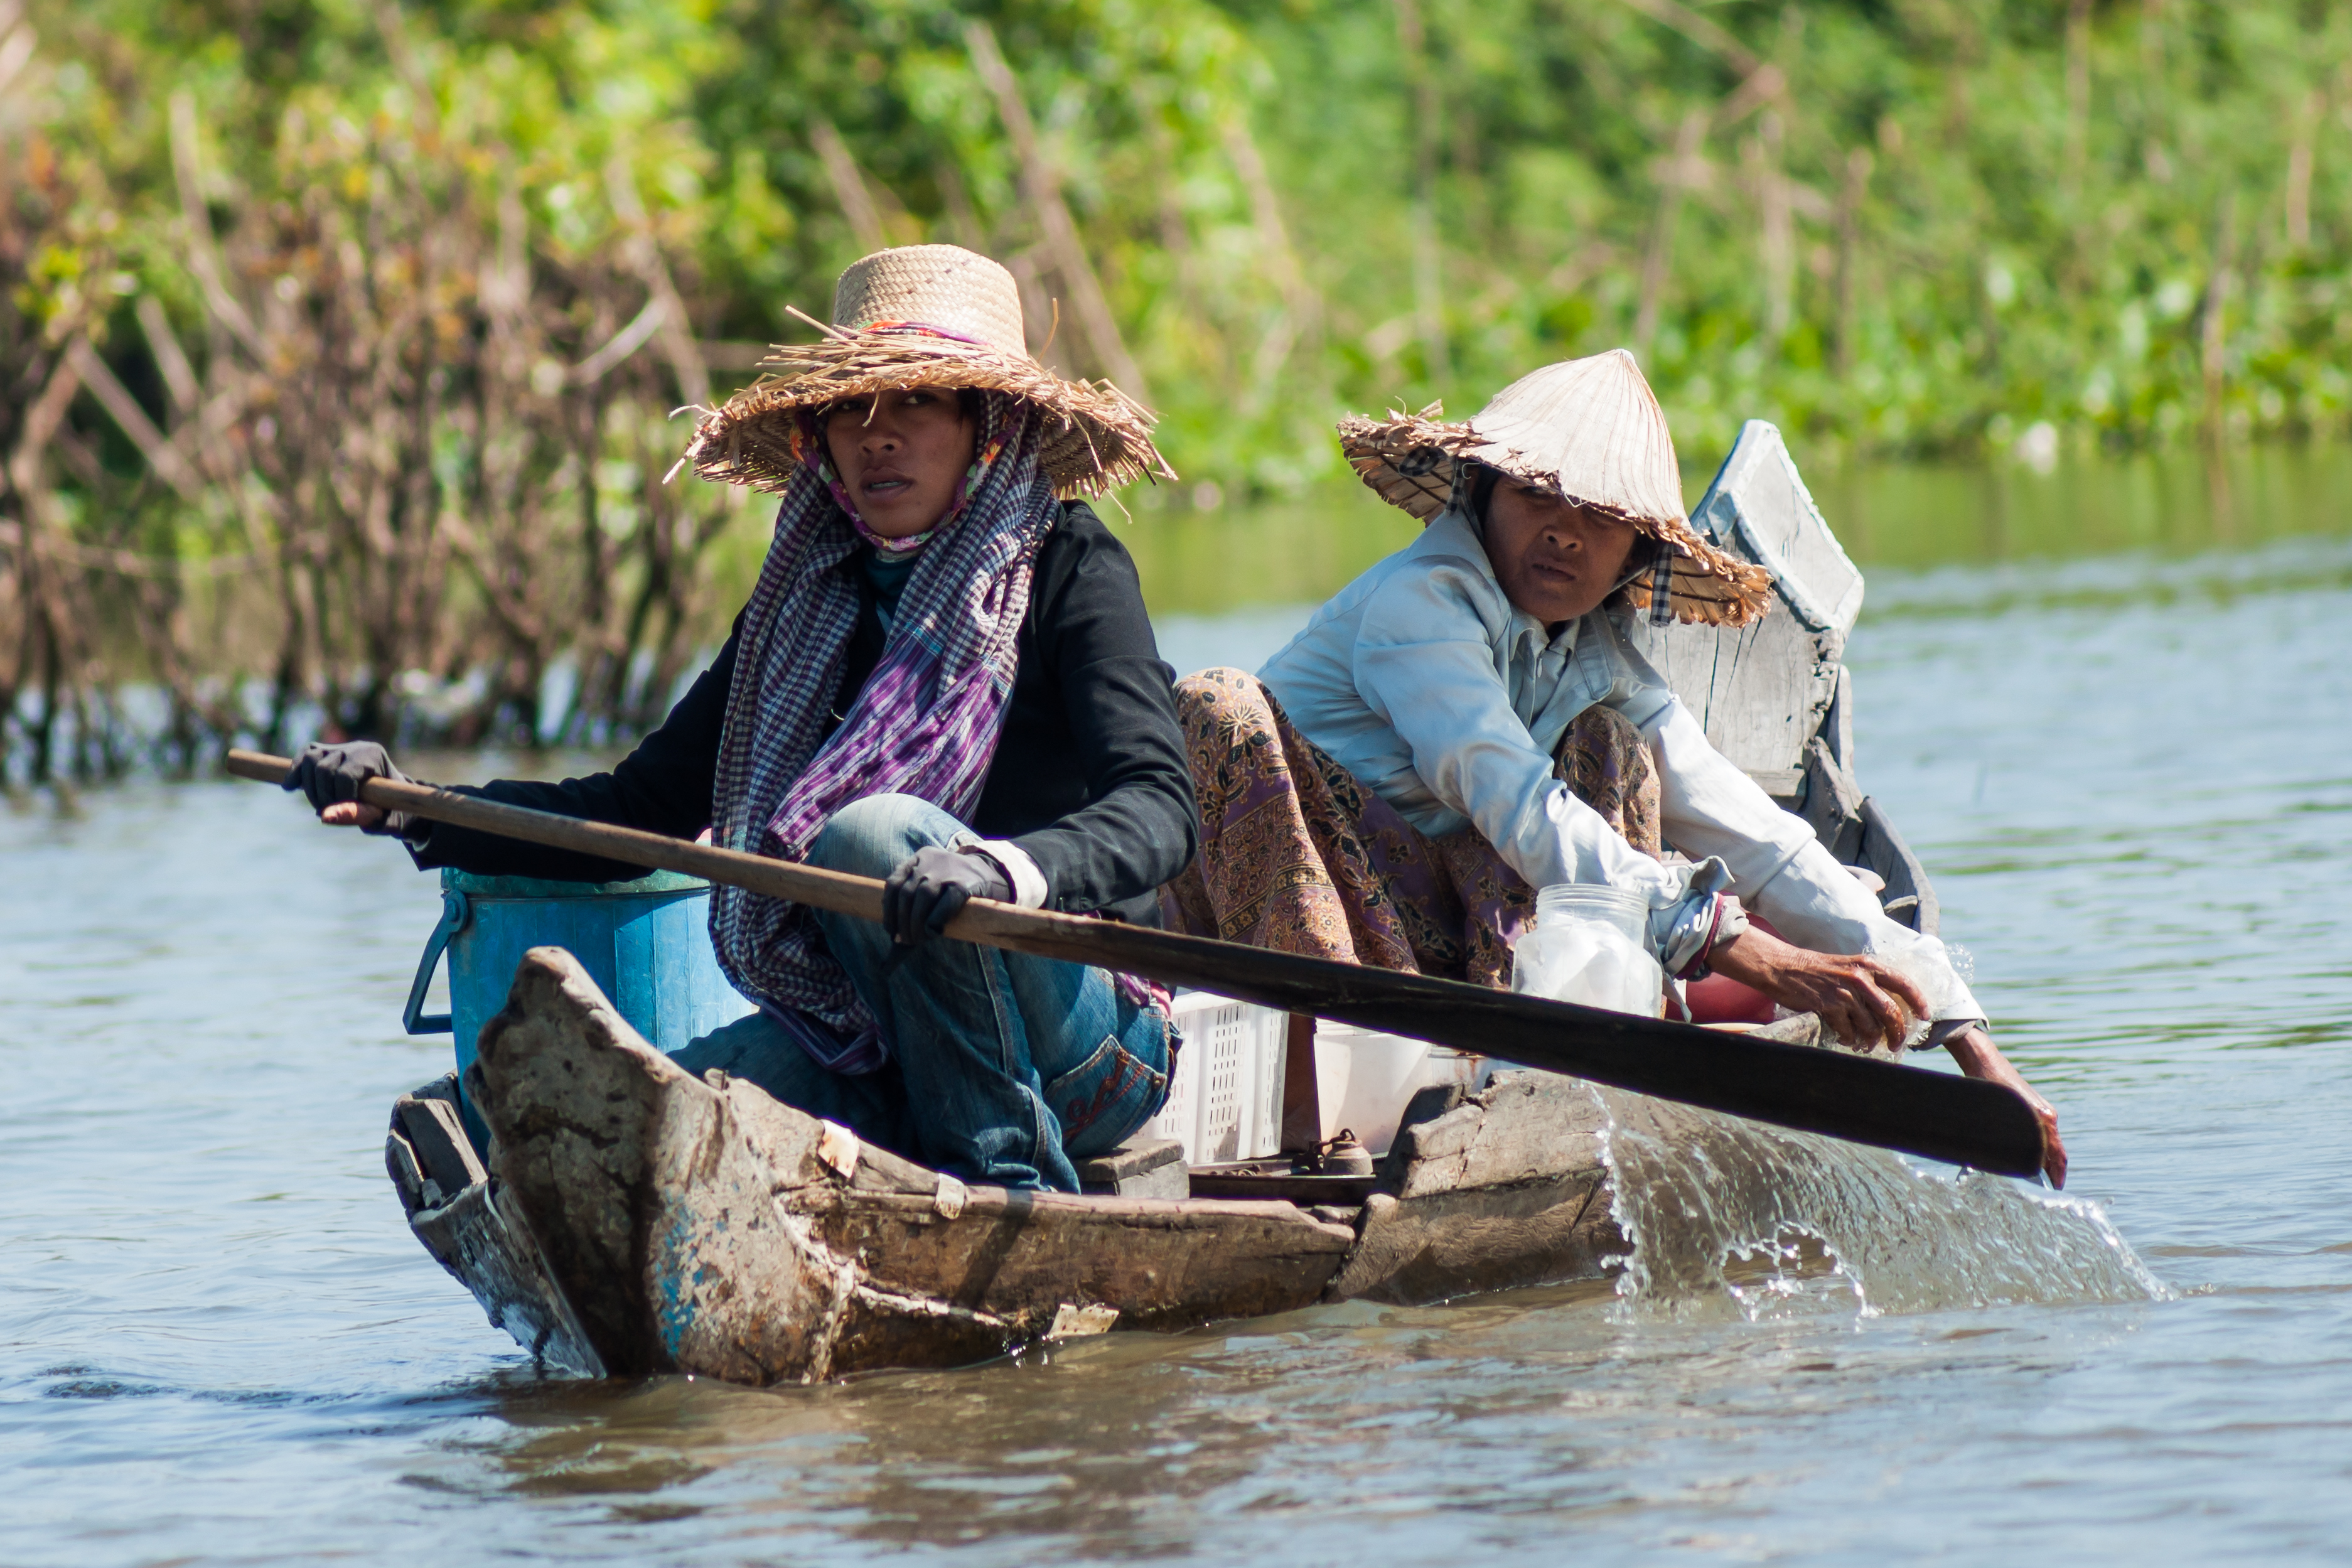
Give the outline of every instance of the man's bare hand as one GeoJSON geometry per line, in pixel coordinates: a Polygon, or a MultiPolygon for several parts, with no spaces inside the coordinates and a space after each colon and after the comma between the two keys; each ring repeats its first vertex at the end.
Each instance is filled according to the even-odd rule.
{"type": "Polygon", "coordinates": [[[380,808],[363,802],[349,801],[331,804],[319,813],[320,823],[336,826],[356,826],[365,830],[376,827],[385,820],[386,814],[380,808]]]}
{"type": "Polygon", "coordinates": [[[1731,942],[1717,948],[1707,961],[1713,969],[1751,986],[1790,1011],[1816,1013],[1838,1038],[1859,1047],[1881,1043],[1899,1049],[1915,1022],[1927,1014],[1928,1003],[1916,983],[1873,957],[1824,954],[1799,948],[1752,926],[1731,942]]]}
{"type": "Polygon", "coordinates": [[[2043,1170],[2053,1186],[2063,1189],[2067,1168],[2067,1154],[2060,1136],[2055,1110],[2032,1086],[1997,1047],[1983,1029],[1972,1027],[1947,1041],[1947,1047],[1965,1075],[2003,1085],[2024,1098],[2042,1124],[2045,1154],[2043,1170]]]}

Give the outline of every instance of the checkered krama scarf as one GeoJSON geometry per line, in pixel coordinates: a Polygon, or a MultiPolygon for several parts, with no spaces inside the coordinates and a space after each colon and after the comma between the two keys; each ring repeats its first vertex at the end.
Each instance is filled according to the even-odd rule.
{"type": "MultiPolygon", "coordinates": [[[[1039,464],[1042,416],[1024,400],[987,393],[975,452],[957,507],[922,550],[899,601],[878,663],[829,740],[824,733],[862,602],[853,574],[841,568],[864,543],[832,475],[816,415],[800,420],[792,445],[802,468],[784,493],[771,549],[744,616],[718,761],[712,838],[721,847],[801,861],[831,815],[853,800],[887,792],[914,795],[968,822],[988,776],[1016,674],[1018,631],[1028,609],[1035,555],[1060,513],[1039,464]]],[[[722,885],[712,888],[709,928],[719,960],[732,982],[788,1029],[824,1067],[847,1073],[871,1072],[887,1059],[888,1047],[805,907],[722,885]]]]}

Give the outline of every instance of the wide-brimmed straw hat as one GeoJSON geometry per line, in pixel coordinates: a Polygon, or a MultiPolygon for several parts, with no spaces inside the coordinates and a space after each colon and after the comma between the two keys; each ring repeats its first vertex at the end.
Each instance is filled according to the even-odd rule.
{"type": "MultiPolygon", "coordinates": [[[[1338,425],[1344,453],[1363,481],[1391,504],[1425,521],[1443,511],[1454,493],[1457,463],[1470,460],[1624,520],[1671,552],[1669,606],[1675,619],[1715,625],[1744,626],[1769,608],[1772,578],[1763,568],[1733,558],[1695,532],[1682,504],[1679,470],[1665,417],[1630,353],[1619,348],[1595,356],[1548,365],[1510,384],[1470,420],[1447,424],[1437,403],[1415,414],[1393,413],[1383,420],[1352,416],[1338,425]]],[[[1643,573],[1624,589],[1636,606],[1649,607],[1655,575],[1643,573]]]]}
{"type": "Polygon", "coordinates": [[[1156,416],[1108,382],[1069,381],[1055,375],[1028,353],[1020,295],[1014,278],[996,261],[953,245],[921,245],[884,250],[865,257],[840,275],[826,334],[814,343],[781,347],[761,364],[777,368],[701,419],[685,457],[700,478],[775,492],[788,487],[797,470],[790,439],[798,415],[853,397],[924,387],[980,389],[1026,398],[1048,416],[1040,466],[1058,495],[1092,495],[1146,476],[1174,478],[1150,438],[1156,416]]]}

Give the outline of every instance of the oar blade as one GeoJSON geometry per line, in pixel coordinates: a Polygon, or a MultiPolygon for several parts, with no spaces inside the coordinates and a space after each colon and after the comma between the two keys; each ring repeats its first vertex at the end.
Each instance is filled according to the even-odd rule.
{"type": "Polygon", "coordinates": [[[1160,931],[1082,921],[1077,931],[1040,928],[1026,912],[973,908],[950,931],[1023,951],[1117,967],[1250,1001],[1444,1045],[1735,1115],[2011,1175],[2033,1176],[2043,1158],[2040,1121],[2021,1097],[2000,1086],[1844,1052],[1749,1038],[1743,1035],[1522,995],[1460,983],[1270,952],[1160,931]]]}
{"type": "Polygon", "coordinates": [[[1849,1053],[1674,1025],[1672,1037],[1611,1044],[1594,1040],[1587,1023],[1571,1047],[1562,1049],[1564,1030],[1530,1022],[1498,1033],[1495,1054],[1701,1108],[2013,1176],[2033,1177],[2043,1166],[2042,1123],[2023,1099],[2003,1086],[1849,1053]]]}

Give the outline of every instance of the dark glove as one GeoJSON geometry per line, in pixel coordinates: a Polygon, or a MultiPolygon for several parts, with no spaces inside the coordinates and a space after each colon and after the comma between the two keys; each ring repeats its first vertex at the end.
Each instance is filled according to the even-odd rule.
{"type": "MultiPolygon", "coordinates": [[[[286,791],[302,793],[314,809],[321,812],[331,804],[360,800],[361,786],[367,779],[379,777],[399,782],[413,782],[393,763],[385,748],[374,742],[360,741],[334,743],[313,742],[304,748],[281,784],[286,791]]],[[[381,822],[362,830],[373,835],[405,837],[410,819],[405,812],[388,812],[381,822]]]]}
{"type": "Polygon", "coordinates": [[[885,883],[883,923],[899,945],[915,948],[940,932],[972,897],[1011,902],[1014,895],[1005,874],[992,858],[979,851],[926,847],[908,858],[892,872],[885,883]]]}

